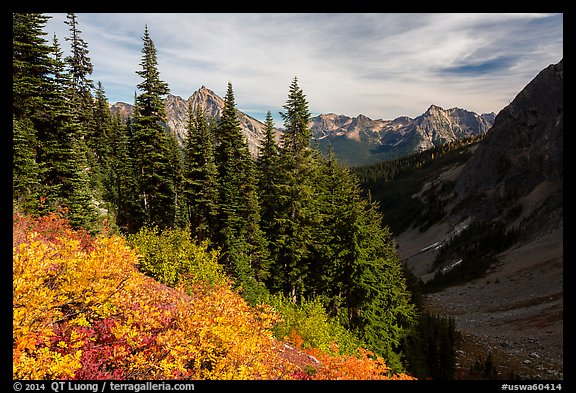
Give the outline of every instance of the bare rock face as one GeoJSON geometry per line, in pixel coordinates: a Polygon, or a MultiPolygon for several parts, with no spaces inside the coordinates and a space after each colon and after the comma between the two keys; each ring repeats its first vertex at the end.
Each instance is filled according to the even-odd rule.
{"type": "Polygon", "coordinates": [[[511,225],[524,229],[526,233],[533,234],[546,230],[562,221],[563,157],[563,60],[557,64],[549,66],[540,72],[497,116],[492,127],[462,172],[456,186],[458,197],[463,203],[462,215],[471,215],[487,220],[502,217],[512,218],[511,225]],[[512,206],[508,201],[517,201],[512,206]]]}
{"type": "MultiPolygon", "coordinates": [[[[167,117],[167,124],[171,131],[174,132],[180,144],[182,144],[186,136],[188,121],[188,109],[190,105],[194,111],[201,106],[207,119],[212,119],[219,121],[224,105],[224,100],[208,88],[203,86],[186,100],[181,97],[169,94],[165,99],[165,105],[167,117]]],[[[242,128],[243,133],[247,141],[249,150],[253,157],[257,156],[260,143],[265,133],[265,125],[259,121],[237,110],[237,114],[242,128]]],[[[127,116],[131,115],[133,106],[125,103],[119,102],[111,106],[112,113],[117,112],[123,116],[127,116]]]]}
{"type": "MultiPolygon", "coordinates": [[[[166,108],[169,128],[175,132],[180,142],[184,140],[188,123],[188,107],[191,106],[194,111],[201,106],[207,119],[214,119],[219,122],[224,105],[224,100],[206,87],[203,86],[185,101],[181,97],[169,95],[166,99],[166,108]]],[[[249,150],[253,157],[257,156],[260,143],[265,133],[265,125],[259,121],[237,110],[237,115],[247,142],[249,150]]]]}

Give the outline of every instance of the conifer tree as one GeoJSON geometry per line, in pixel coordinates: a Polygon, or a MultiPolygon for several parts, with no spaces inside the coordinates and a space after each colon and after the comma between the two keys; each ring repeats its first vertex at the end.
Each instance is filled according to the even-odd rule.
{"type": "Polygon", "coordinates": [[[130,209],[128,207],[135,198],[130,196],[136,188],[132,159],[130,155],[129,144],[130,139],[128,126],[119,114],[111,114],[106,96],[102,84],[98,82],[95,94],[94,120],[95,120],[93,152],[97,160],[100,170],[102,189],[101,199],[107,203],[106,207],[110,220],[121,228],[127,229],[130,209]]]}
{"type": "Polygon", "coordinates": [[[44,37],[46,34],[43,30],[50,17],[37,13],[13,13],[13,76],[12,95],[13,114],[16,120],[26,118],[30,119],[37,130],[45,122],[49,120],[49,114],[44,110],[37,110],[43,107],[48,96],[52,95],[52,62],[51,58],[52,48],[44,37]]]}
{"type": "Polygon", "coordinates": [[[319,168],[316,183],[318,190],[318,199],[320,214],[322,222],[317,233],[319,245],[316,250],[315,263],[311,266],[311,270],[307,285],[313,286],[317,292],[323,295],[328,299],[328,312],[333,315],[344,310],[346,315],[345,325],[349,327],[350,293],[350,281],[357,257],[356,228],[358,217],[358,204],[360,200],[358,190],[353,179],[345,168],[339,165],[330,146],[327,158],[319,157],[319,168]]]}
{"type": "Polygon", "coordinates": [[[308,287],[315,289],[317,295],[324,299],[329,314],[338,317],[341,323],[360,337],[369,349],[386,358],[390,365],[397,369],[402,367],[399,352],[400,344],[415,323],[415,309],[408,291],[400,260],[397,256],[393,240],[388,228],[382,226],[382,217],[376,204],[364,198],[357,179],[349,170],[338,163],[330,149],[327,158],[321,158],[317,178],[319,210],[322,222],[317,231],[318,243],[315,256],[306,281],[308,287]]]}
{"type": "Polygon", "coordinates": [[[64,39],[70,43],[70,55],[64,59],[66,64],[69,77],[69,90],[67,91],[73,113],[76,119],[82,126],[82,138],[86,139],[87,146],[93,150],[98,141],[98,135],[94,135],[94,129],[95,125],[93,115],[94,105],[92,93],[94,86],[93,81],[88,77],[93,73],[93,68],[89,54],[88,46],[81,36],[82,31],[79,29],[77,19],[75,13],[68,13],[64,23],[69,26],[70,35],[64,39]]]}
{"type": "MultiPolygon", "coordinates": [[[[98,81],[95,93],[95,98],[94,115],[95,125],[91,139],[92,139],[93,143],[90,147],[93,151],[99,163],[105,167],[106,158],[110,155],[110,138],[112,122],[112,117],[104,89],[100,81],[98,81]]],[[[104,172],[106,172],[106,168],[104,168],[104,172]]]]}
{"type": "Polygon", "coordinates": [[[47,197],[48,192],[43,184],[43,169],[38,156],[41,150],[40,137],[43,127],[51,122],[50,112],[46,111],[47,103],[53,93],[52,84],[52,61],[51,57],[52,49],[48,44],[43,30],[49,17],[36,13],[14,13],[13,18],[13,72],[12,95],[13,131],[13,198],[27,211],[38,214],[42,208],[40,201],[47,197]]]}
{"type": "Polygon", "coordinates": [[[200,241],[207,240],[214,237],[215,233],[214,223],[217,215],[217,200],[218,196],[217,179],[217,170],[214,155],[214,150],[212,138],[206,118],[200,105],[194,110],[190,104],[188,110],[188,122],[187,135],[184,142],[183,191],[186,209],[187,220],[190,225],[192,234],[200,241]]]}
{"type": "Polygon", "coordinates": [[[182,150],[180,147],[176,133],[168,129],[167,134],[169,142],[169,158],[171,167],[172,181],[174,193],[173,204],[174,202],[174,209],[173,226],[181,228],[185,228],[187,225],[185,201],[183,189],[183,157],[182,150]]]}
{"type": "Polygon", "coordinates": [[[282,147],[284,152],[303,157],[308,157],[311,155],[310,144],[311,132],[309,126],[311,115],[308,109],[308,104],[305,96],[302,90],[299,86],[297,77],[294,78],[289,88],[288,98],[286,104],[282,107],[287,111],[281,114],[284,121],[285,130],[282,136],[282,147]]]}
{"type": "Polygon", "coordinates": [[[391,233],[387,227],[382,227],[382,217],[377,204],[369,200],[365,200],[359,205],[360,211],[357,236],[359,252],[358,260],[350,280],[350,291],[349,310],[353,311],[349,317],[350,328],[357,331],[368,347],[386,358],[391,366],[397,369],[401,367],[401,361],[398,351],[402,340],[409,332],[415,322],[415,308],[408,290],[401,261],[396,252],[395,244],[391,233]]]}
{"type": "MultiPolygon", "coordinates": [[[[112,116],[102,83],[98,82],[95,90],[94,105],[89,109],[92,113],[91,118],[94,120],[86,127],[90,127],[85,139],[87,148],[87,159],[91,169],[91,186],[95,199],[100,203],[105,199],[110,187],[111,170],[110,163],[114,159],[111,155],[110,139],[112,131],[112,116]]],[[[107,206],[106,210],[114,209],[110,206],[107,206]]]]}
{"type": "Polygon", "coordinates": [[[260,201],[261,215],[261,227],[269,239],[271,237],[277,200],[277,191],[276,189],[278,181],[279,166],[279,149],[276,142],[273,119],[270,111],[268,110],[265,123],[265,133],[264,138],[260,146],[256,164],[257,166],[257,176],[260,201]]]}
{"type": "Polygon", "coordinates": [[[37,140],[34,126],[30,119],[25,118],[18,121],[13,114],[13,125],[12,162],[13,166],[12,181],[13,198],[22,209],[33,214],[38,213],[38,202],[42,196],[41,174],[40,167],[37,162],[36,153],[37,140]]]}
{"type": "Polygon", "coordinates": [[[70,36],[64,39],[70,42],[71,50],[71,54],[65,59],[68,65],[71,78],[71,87],[72,101],[79,106],[75,109],[85,111],[92,106],[91,91],[94,88],[93,81],[87,77],[93,73],[93,66],[88,55],[89,53],[87,43],[81,37],[81,31],[78,27],[78,22],[74,13],[67,13],[67,19],[64,23],[70,27],[70,36]]]}
{"type": "Polygon", "coordinates": [[[132,138],[129,121],[125,123],[117,113],[112,119],[109,138],[110,144],[110,155],[108,159],[110,170],[106,183],[107,196],[106,198],[114,207],[116,216],[115,220],[116,224],[126,232],[131,233],[136,232],[137,228],[136,223],[141,223],[141,209],[138,197],[136,176],[134,162],[130,142],[132,138]]]}
{"type": "Polygon", "coordinates": [[[305,284],[310,267],[312,253],[315,246],[315,229],[320,222],[315,196],[314,174],[316,170],[310,146],[310,131],[308,127],[310,116],[306,99],[295,78],[290,87],[287,103],[283,106],[287,113],[282,113],[285,129],[281,137],[279,177],[276,189],[278,198],[273,226],[272,252],[274,264],[269,285],[276,291],[281,291],[295,302],[306,293],[305,284]]]}
{"type": "Polygon", "coordinates": [[[79,133],[76,137],[80,149],[90,169],[90,187],[97,199],[101,200],[103,189],[102,181],[103,173],[106,169],[101,167],[105,164],[101,160],[102,141],[101,136],[102,130],[97,127],[103,122],[95,117],[103,113],[96,113],[97,109],[92,94],[94,83],[89,77],[94,70],[89,55],[88,45],[81,36],[82,32],[79,28],[77,18],[74,13],[68,13],[64,22],[69,28],[69,36],[64,39],[70,43],[70,55],[64,59],[69,77],[67,94],[69,99],[73,116],[80,125],[77,131],[79,133]]]}
{"type": "Polygon", "coordinates": [[[174,177],[170,153],[171,147],[167,131],[164,126],[166,124],[164,103],[161,97],[169,93],[168,84],[160,80],[158,68],[156,50],[146,25],[144,33],[141,65],[142,69],[135,72],[144,79],[137,87],[142,93],[136,97],[135,115],[132,122],[133,134],[132,138],[133,160],[136,176],[137,189],[143,214],[142,218],[134,217],[136,229],[144,225],[157,225],[162,228],[173,226],[175,214],[175,193],[173,181],[174,177]]]}
{"type": "Polygon", "coordinates": [[[268,271],[268,256],[264,237],[260,227],[260,216],[254,165],[254,161],[251,157],[237,117],[232,83],[228,83],[224,106],[218,129],[216,152],[216,159],[218,171],[219,200],[216,242],[222,249],[221,257],[223,263],[230,273],[236,277],[246,293],[247,300],[254,301],[263,292],[264,288],[260,280],[266,278],[268,271]]]}
{"type": "Polygon", "coordinates": [[[69,209],[70,222],[76,228],[84,228],[96,232],[96,212],[93,204],[89,178],[90,169],[86,160],[86,148],[82,135],[82,125],[71,108],[73,103],[66,94],[69,90],[70,76],[65,69],[63,57],[57,39],[54,37],[53,48],[53,94],[49,103],[52,112],[53,120],[49,126],[45,126],[42,141],[43,148],[40,157],[46,168],[44,182],[54,190],[51,194],[57,198],[56,204],[60,204],[69,209]]]}

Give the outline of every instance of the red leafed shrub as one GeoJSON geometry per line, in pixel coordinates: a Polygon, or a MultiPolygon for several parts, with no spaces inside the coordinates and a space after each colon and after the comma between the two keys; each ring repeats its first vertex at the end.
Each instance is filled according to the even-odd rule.
{"type": "Polygon", "coordinates": [[[46,242],[60,242],[62,238],[79,240],[81,247],[88,252],[92,246],[93,238],[86,230],[74,230],[71,226],[64,210],[60,212],[52,212],[44,216],[34,217],[17,213],[13,213],[13,246],[17,247],[20,243],[28,243],[30,240],[30,234],[37,233],[36,240],[46,242]]]}

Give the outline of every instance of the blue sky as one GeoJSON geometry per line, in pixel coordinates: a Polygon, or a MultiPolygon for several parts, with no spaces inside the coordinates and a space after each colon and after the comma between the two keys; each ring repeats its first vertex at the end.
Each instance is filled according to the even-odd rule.
{"type": "MultiPolygon", "coordinates": [[[[432,104],[447,108],[458,107],[481,113],[500,111],[544,68],[561,60],[563,56],[563,14],[474,14],[424,14],[297,13],[183,14],[77,13],[77,19],[82,38],[86,41],[94,70],[91,79],[101,82],[109,100],[132,103],[140,78],[135,72],[140,69],[143,31],[146,24],[157,51],[160,78],[169,84],[172,94],[187,98],[203,85],[224,97],[228,81],[233,84],[237,108],[263,121],[268,109],[280,123],[278,112],[286,102],[289,86],[295,76],[306,95],[312,114],[335,113],[351,116],[363,114],[373,119],[392,119],[404,115],[416,118],[432,104]]],[[[67,49],[68,26],[64,24],[66,14],[46,14],[52,16],[45,29],[49,40],[55,33],[65,54],[67,49]]]]}

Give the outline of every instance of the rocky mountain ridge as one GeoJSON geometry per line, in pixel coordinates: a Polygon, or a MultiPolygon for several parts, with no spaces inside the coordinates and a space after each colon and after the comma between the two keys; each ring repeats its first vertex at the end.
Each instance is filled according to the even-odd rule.
{"type": "Polygon", "coordinates": [[[404,116],[391,120],[373,120],[363,115],[352,117],[330,113],[317,116],[312,118],[311,125],[312,136],[317,142],[321,150],[326,150],[331,145],[336,155],[346,156],[346,164],[351,166],[362,165],[399,157],[423,151],[445,143],[471,136],[485,133],[491,127],[495,117],[495,113],[487,113],[479,115],[473,112],[459,108],[444,109],[432,104],[423,114],[414,118],[404,116]],[[361,153],[355,156],[354,151],[361,153]]]}
{"type": "Polygon", "coordinates": [[[460,203],[465,205],[460,211],[461,216],[473,216],[488,220],[501,216],[514,217],[509,225],[520,229],[529,237],[554,227],[562,219],[563,193],[563,61],[544,69],[517,95],[513,101],[498,114],[492,127],[462,172],[456,184],[456,189],[460,203]],[[481,203],[465,204],[466,200],[477,199],[481,195],[481,203]],[[517,201],[512,206],[506,201],[517,201]]]}
{"type": "MultiPolygon", "coordinates": [[[[212,119],[219,120],[224,106],[224,100],[211,90],[203,86],[187,99],[183,99],[182,97],[170,94],[164,99],[167,117],[167,124],[171,131],[174,132],[179,142],[182,143],[186,136],[188,120],[188,109],[191,104],[194,112],[200,104],[207,119],[212,119]]],[[[237,109],[237,114],[245,137],[248,144],[249,150],[254,157],[257,155],[261,140],[265,132],[265,125],[261,122],[242,112],[237,109]]],[[[124,117],[132,115],[133,106],[129,104],[120,102],[111,105],[111,113],[118,113],[124,117]]]]}
{"type": "MultiPolygon", "coordinates": [[[[351,166],[364,164],[414,153],[454,140],[487,132],[493,121],[494,113],[481,115],[459,108],[445,110],[432,104],[425,113],[415,118],[405,116],[390,120],[373,120],[363,115],[352,117],[330,113],[312,117],[310,124],[313,139],[318,145],[321,151],[327,151],[328,146],[332,146],[336,156],[343,164],[351,166]]],[[[170,94],[165,99],[168,126],[175,134],[180,143],[185,139],[188,117],[188,106],[192,105],[194,111],[200,104],[207,118],[219,120],[224,104],[224,100],[207,87],[203,86],[187,99],[170,94]]],[[[253,156],[257,155],[260,142],[264,135],[265,124],[237,109],[238,117],[250,151],[253,156]]],[[[133,105],[121,102],[111,105],[111,111],[125,117],[131,115],[133,105]]],[[[276,128],[277,141],[282,132],[276,128]]]]}

